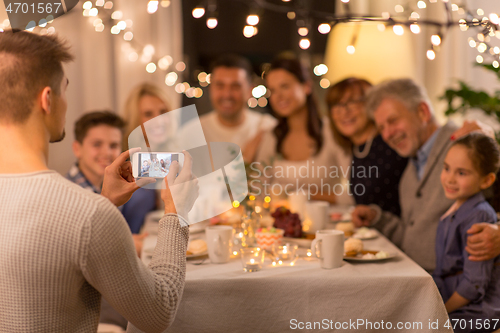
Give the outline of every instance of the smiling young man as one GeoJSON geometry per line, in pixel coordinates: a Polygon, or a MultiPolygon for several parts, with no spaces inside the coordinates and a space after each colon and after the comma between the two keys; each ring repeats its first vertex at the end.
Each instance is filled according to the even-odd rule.
{"type": "Polygon", "coordinates": [[[68,46],[53,35],[42,36],[23,31],[0,32],[0,219],[0,332],[95,332],[97,328],[101,295],[130,322],[129,331],[164,331],[172,321],[182,294],[185,276],[185,256],[188,239],[187,223],[181,216],[186,216],[196,199],[196,181],[191,183],[191,157],[186,153],[184,166],[178,177],[172,172],[162,196],[165,203],[165,214],[159,223],[158,243],[150,267],[146,267],[137,256],[129,229],[116,206],[123,205],[140,186],[132,178],[128,152],[123,153],[106,169],[101,196],[85,190],[47,168],[49,143],[63,140],[67,106],[66,91],[68,84],[62,65],[73,59],[68,46]]]}
{"type": "Polygon", "coordinates": [[[105,168],[111,164],[121,153],[121,144],[125,122],[118,116],[108,111],[96,111],[84,115],[76,122],[74,131],[75,139],[72,146],[77,162],[72,166],[67,175],[68,179],[85,188],[91,189],[96,193],[100,193],[104,176],[105,168]]]}
{"type": "MultiPolygon", "coordinates": [[[[353,213],[353,222],[358,226],[373,226],[382,232],[404,251],[410,257],[428,271],[435,269],[435,241],[437,226],[440,218],[454,202],[446,197],[440,182],[440,177],[446,152],[452,143],[451,137],[465,134],[472,129],[476,129],[474,124],[466,124],[459,130],[451,121],[443,126],[439,126],[434,116],[432,106],[425,90],[410,79],[399,79],[384,82],[374,87],[367,96],[366,108],[373,116],[383,140],[401,156],[410,158],[399,185],[399,198],[402,211],[400,218],[388,212],[382,212],[379,206],[373,205],[368,206],[358,205],[353,213]]],[[[486,250],[485,242],[490,247],[499,247],[494,241],[484,239],[499,232],[493,227],[476,225],[472,231],[484,242],[479,246],[486,250]]],[[[497,256],[496,248],[487,255],[497,256]]]]}

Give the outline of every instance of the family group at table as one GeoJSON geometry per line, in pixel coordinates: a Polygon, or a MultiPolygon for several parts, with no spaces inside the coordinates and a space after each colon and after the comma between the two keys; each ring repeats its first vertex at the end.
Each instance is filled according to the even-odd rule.
{"type": "MultiPolygon", "coordinates": [[[[0,33],[0,293],[0,332],[96,332],[99,321],[117,324],[130,332],[163,332],[173,322],[183,291],[186,272],[186,251],[189,238],[188,215],[197,197],[198,190],[189,153],[183,150],[184,164],[180,172],[177,160],[164,165],[155,156],[141,166],[145,173],[155,165],[169,170],[163,191],[140,188],[155,180],[148,178],[134,179],[129,158],[137,149],[129,150],[129,134],[142,124],[171,110],[170,103],[161,89],[149,83],[139,85],[130,93],[121,117],[110,111],[93,111],[82,116],[75,124],[74,154],[77,161],[65,178],[48,168],[49,143],[63,140],[67,107],[66,90],[71,79],[66,77],[62,65],[74,60],[69,45],[55,36],[7,31],[0,33]],[[159,221],[157,246],[148,267],[139,259],[144,235],[139,235],[146,214],[160,207],[166,213],[159,221]]],[[[327,191],[310,195],[311,200],[356,204],[351,218],[356,225],[374,227],[432,275],[451,318],[470,320],[500,318],[500,232],[495,211],[487,201],[497,174],[500,164],[500,153],[491,128],[479,122],[466,122],[460,129],[451,122],[440,126],[425,90],[411,79],[389,80],[376,85],[359,78],[349,78],[335,84],[327,92],[328,115],[322,117],[315,99],[308,67],[295,57],[284,55],[277,57],[266,70],[264,77],[270,96],[271,115],[248,110],[254,72],[248,60],[238,55],[222,55],[214,62],[211,69],[210,98],[214,110],[179,127],[168,120],[151,141],[164,152],[187,149],[182,144],[200,135],[208,142],[232,142],[241,147],[244,161],[288,168],[341,166],[345,168],[377,167],[377,177],[351,177],[349,187],[363,186],[364,192],[351,191],[353,198],[327,191]],[[200,123],[204,133],[195,132],[200,123]]],[[[314,176],[294,179],[273,175],[270,181],[284,185],[330,184],[329,189],[342,182],[341,178],[314,176]]],[[[475,331],[469,326],[463,332],[475,331]]]]}

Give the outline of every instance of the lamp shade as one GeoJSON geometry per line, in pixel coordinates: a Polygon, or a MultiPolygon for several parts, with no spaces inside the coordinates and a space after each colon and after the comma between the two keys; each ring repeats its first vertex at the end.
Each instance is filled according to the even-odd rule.
{"type": "Polygon", "coordinates": [[[391,27],[386,27],[384,31],[379,30],[376,22],[350,22],[336,24],[330,33],[328,39],[325,57],[325,63],[328,67],[328,72],[325,76],[332,84],[348,77],[357,77],[366,79],[375,84],[387,79],[406,77],[416,78],[416,67],[412,33],[405,27],[399,27],[404,31],[403,35],[397,35],[391,27]],[[354,46],[354,51],[351,46],[348,52],[349,45],[354,46]]]}

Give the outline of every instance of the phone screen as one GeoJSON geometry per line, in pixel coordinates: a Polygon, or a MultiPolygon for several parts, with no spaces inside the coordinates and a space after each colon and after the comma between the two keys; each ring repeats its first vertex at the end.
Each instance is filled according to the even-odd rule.
{"type": "Polygon", "coordinates": [[[137,158],[138,168],[138,177],[143,177],[162,178],[166,177],[169,171],[170,166],[173,161],[179,161],[179,154],[165,153],[139,153],[137,158]]]}

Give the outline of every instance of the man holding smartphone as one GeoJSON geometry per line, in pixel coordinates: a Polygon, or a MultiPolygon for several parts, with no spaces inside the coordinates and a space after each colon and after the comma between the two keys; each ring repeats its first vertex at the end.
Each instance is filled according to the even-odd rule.
{"type": "Polygon", "coordinates": [[[130,231],[116,206],[124,204],[139,187],[133,178],[128,151],[120,155],[105,171],[102,194],[91,193],[70,182],[47,167],[49,143],[63,140],[67,103],[65,93],[69,82],[61,65],[72,60],[68,46],[53,36],[41,36],[23,31],[4,31],[0,35],[0,143],[0,185],[0,295],[0,332],[96,332],[101,294],[130,322],[128,332],[159,332],[165,330],[172,322],[183,291],[185,275],[185,256],[188,238],[187,223],[184,218],[196,199],[197,185],[191,173],[191,158],[186,152],[183,171],[175,178],[177,166],[174,162],[161,197],[165,203],[165,214],[159,224],[158,243],[149,267],[144,266],[136,254],[130,231]]]}

